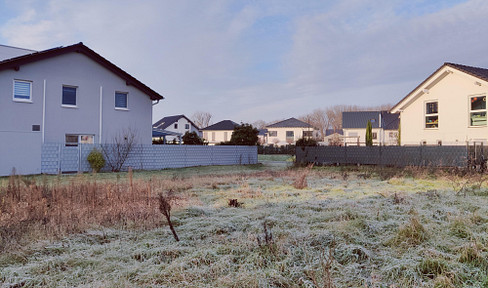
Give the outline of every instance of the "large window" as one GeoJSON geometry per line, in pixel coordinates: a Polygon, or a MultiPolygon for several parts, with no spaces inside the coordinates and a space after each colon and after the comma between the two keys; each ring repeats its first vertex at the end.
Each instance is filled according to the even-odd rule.
{"type": "Polygon", "coordinates": [[[286,131],[286,138],[287,142],[292,141],[294,141],[294,131],[286,131]]]}
{"type": "Polygon", "coordinates": [[[426,103],[425,116],[425,128],[437,128],[439,123],[438,118],[438,102],[436,101],[434,102],[428,102],[426,103]]]}
{"type": "Polygon", "coordinates": [[[20,80],[14,80],[13,99],[16,101],[27,102],[31,102],[32,100],[32,82],[28,81],[20,80]]]}
{"type": "Polygon", "coordinates": [[[313,137],[313,131],[303,131],[303,138],[312,137],[313,137]]]}
{"type": "Polygon", "coordinates": [[[472,96],[474,97],[470,97],[470,126],[486,126],[487,124],[487,117],[486,100],[486,96],[472,96]]]}
{"type": "Polygon", "coordinates": [[[126,93],[119,92],[115,92],[115,108],[122,109],[127,109],[128,107],[128,94],[126,93]]]}
{"type": "Polygon", "coordinates": [[[270,137],[277,137],[277,131],[270,131],[268,132],[270,137]]]}
{"type": "Polygon", "coordinates": [[[77,88],[72,86],[63,86],[62,95],[62,105],[71,106],[76,106],[77,102],[76,96],[77,88]]]}
{"type": "Polygon", "coordinates": [[[70,134],[66,134],[65,137],[65,146],[77,146],[80,144],[93,144],[94,142],[94,135],[86,135],[70,134]]]}

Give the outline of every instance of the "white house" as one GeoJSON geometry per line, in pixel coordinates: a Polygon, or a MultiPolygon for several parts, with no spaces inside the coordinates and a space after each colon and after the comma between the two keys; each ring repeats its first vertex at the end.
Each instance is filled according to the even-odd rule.
{"type": "Polygon", "coordinates": [[[239,124],[230,120],[224,120],[219,122],[202,129],[203,135],[203,139],[209,143],[209,145],[220,144],[218,143],[230,141],[233,132],[235,127],[240,125],[239,124]]]}
{"type": "Polygon", "coordinates": [[[62,143],[68,146],[76,146],[80,143],[110,143],[117,135],[129,129],[135,134],[137,143],[150,145],[152,133],[152,106],[162,100],[162,96],[86,46],[82,42],[68,47],[60,47],[38,52],[7,46],[0,46],[0,101],[0,175],[9,175],[14,167],[19,174],[36,174],[41,172],[41,147],[43,143],[62,143]]]}
{"type": "Polygon", "coordinates": [[[401,123],[401,145],[466,145],[466,143],[480,142],[487,143],[488,137],[487,114],[486,98],[488,91],[488,69],[450,63],[445,63],[428,77],[391,109],[392,113],[400,113],[401,123]]]}
{"type": "Polygon", "coordinates": [[[187,132],[196,132],[200,137],[201,135],[200,130],[189,118],[184,115],[176,115],[164,117],[155,123],[153,124],[153,128],[158,132],[166,132],[167,136],[164,137],[166,142],[170,142],[174,140],[180,142],[183,135],[187,132]]]}
{"type": "Polygon", "coordinates": [[[318,134],[318,130],[311,125],[305,122],[299,120],[295,118],[290,118],[270,125],[268,125],[265,127],[268,131],[266,144],[270,145],[274,145],[281,146],[291,144],[295,144],[296,141],[301,138],[315,138],[318,134]]]}
{"type": "Polygon", "coordinates": [[[399,115],[398,113],[393,114],[386,111],[357,111],[353,112],[342,112],[342,117],[343,139],[345,145],[353,145],[364,146],[365,142],[366,128],[368,120],[372,123],[372,131],[373,145],[398,145],[398,139],[399,115]]]}

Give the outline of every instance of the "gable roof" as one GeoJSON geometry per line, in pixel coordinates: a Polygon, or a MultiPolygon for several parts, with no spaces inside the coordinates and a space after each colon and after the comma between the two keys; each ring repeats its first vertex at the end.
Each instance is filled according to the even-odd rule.
{"type": "Polygon", "coordinates": [[[37,52],[31,53],[0,61],[0,71],[11,69],[18,71],[22,65],[58,56],[69,53],[82,53],[108,70],[125,80],[127,85],[132,85],[149,96],[153,100],[160,100],[165,98],[126,72],[98,54],[80,42],[80,43],[64,47],[59,47],[37,52]]]}
{"type": "MultiPolygon", "coordinates": [[[[446,67],[449,67],[465,73],[472,76],[488,82],[488,69],[484,68],[470,66],[459,64],[452,63],[446,62],[430,75],[410,92],[404,97],[395,105],[390,109],[391,112],[395,110],[395,112],[399,110],[401,104],[411,97],[413,97],[413,93],[426,84],[435,75],[440,71],[446,67]]],[[[438,82],[434,82],[431,86],[435,85],[438,82]]],[[[439,78],[442,79],[442,75],[440,75],[439,78]]]]}
{"type": "Polygon", "coordinates": [[[287,119],[270,125],[267,125],[266,128],[313,128],[313,126],[305,122],[304,122],[292,117],[292,118],[287,119]]]}
{"type": "Polygon", "coordinates": [[[325,134],[325,136],[329,136],[338,133],[336,134],[343,135],[343,129],[326,129],[325,134]]]}
{"type": "Polygon", "coordinates": [[[390,113],[386,111],[355,111],[353,112],[342,112],[342,129],[365,129],[367,125],[368,120],[371,120],[372,128],[382,128],[386,130],[397,130],[399,123],[399,113],[390,113]]]}
{"type": "Polygon", "coordinates": [[[219,122],[202,129],[200,130],[216,130],[214,131],[221,130],[234,130],[235,127],[240,125],[230,120],[224,120],[219,122]]]}
{"type": "Polygon", "coordinates": [[[189,118],[182,114],[181,114],[179,115],[168,116],[164,117],[155,123],[153,124],[153,128],[162,129],[164,130],[165,129],[170,126],[174,123],[178,121],[179,119],[184,118],[188,120],[192,125],[198,129],[200,128],[194,124],[189,118]]]}
{"type": "Polygon", "coordinates": [[[0,61],[27,54],[30,54],[36,52],[35,50],[31,50],[5,45],[0,44],[0,61]]]}

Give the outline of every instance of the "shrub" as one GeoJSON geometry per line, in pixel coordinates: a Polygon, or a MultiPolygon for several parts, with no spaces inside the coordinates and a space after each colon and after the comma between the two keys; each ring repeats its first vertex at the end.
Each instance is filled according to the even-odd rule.
{"type": "Polygon", "coordinates": [[[184,144],[187,145],[204,145],[204,140],[198,136],[199,135],[195,132],[191,132],[191,133],[187,131],[183,136],[182,139],[184,144]]]}
{"type": "Polygon", "coordinates": [[[301,138],[296,141],[296,146],[300,147],[311,146],[317,146],[318,144],[317,140],[309,138],[301,138]]]}
{"type": "Polygon", "coordinates": [[[87,157],[87,161],[89,162],[90,166],[94,172],[98,173],[105,165],[105,163],[106,163],[103,155],[102,152],[101,152],[95,148],[95,149],[92,150],[87,157]]]}

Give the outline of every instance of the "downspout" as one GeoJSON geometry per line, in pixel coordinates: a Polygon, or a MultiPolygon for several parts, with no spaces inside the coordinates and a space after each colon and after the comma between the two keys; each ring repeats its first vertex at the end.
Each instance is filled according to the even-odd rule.
{"type": "Polygon", "coordinates": [[[102,144],[102,127],[103,111],[102,106],[103,100],[102,102],[103,96],[103,88],[104,87],[100,86],[100,103],[99,120],[99,144],[102,144]]]}
{"type": "Polygon", "coordinates": [[[46,108],[46,79],[44,79],[43,84],[43,102],[42,119],[42,142],[44,145],[45,139],[45,126],[46,108]]]}

